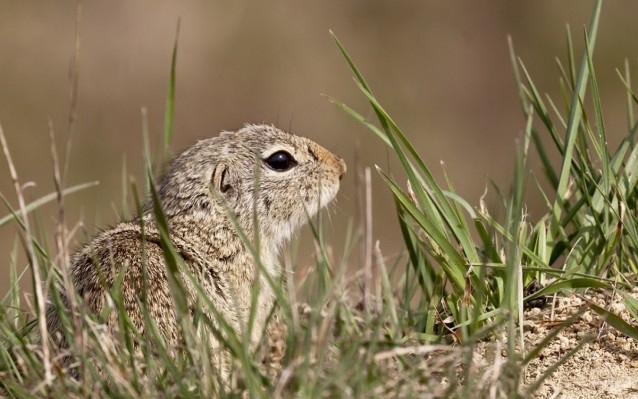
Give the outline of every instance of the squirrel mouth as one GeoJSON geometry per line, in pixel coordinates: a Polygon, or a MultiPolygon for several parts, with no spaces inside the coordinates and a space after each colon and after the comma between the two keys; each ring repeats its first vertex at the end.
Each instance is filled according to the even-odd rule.
{"type": "Polygon", "coordinates": [[[335,198],[337,193],[339,189],[339,185],[338,181],[331,184],[325,184],[320,187],[320,207],[322,208],[328,205],[335,198]]]}

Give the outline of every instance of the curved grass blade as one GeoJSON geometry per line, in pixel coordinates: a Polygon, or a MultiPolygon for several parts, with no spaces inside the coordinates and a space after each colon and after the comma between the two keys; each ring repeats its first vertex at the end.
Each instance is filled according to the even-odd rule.
{"type": "MultiPolygon", "coordinates": [[[[58,194],[54,192],[46,195],[26,205],[25,209],[27,214],[49,202],[56,200],[58,194]]],[[[68,195],[88,188],[97,186],[100,182],[94,181],[73,186],[62,190],[62,195],[68,195]]],[[[6,199],[1,193],[0,196],[10,210],[10,214],[0,218],[0,227],[12,220],[14,220],[18,217],[14,210],[10,208],[6,199]]]]}
{"type": "Polygon", "coordinates": [[[567,280],[563,280],[552,283],[531,295],[525,298],[526,301],[543,296],[550,295],[567,289],[586,288],[597,288],[612,289],[611,285],[596,279],[584,277],[580,278],[571,278],[567,280]]]}
{"type": "Polygon", "coordinates": [[[601,307],[590,302],[588,302],[587,306],[600,315],[604,321],[617,330],[622,333],[634,339],[634,340],[638,340],[638,328],[631,325],[625,321],[619,316],[601,307]]]}

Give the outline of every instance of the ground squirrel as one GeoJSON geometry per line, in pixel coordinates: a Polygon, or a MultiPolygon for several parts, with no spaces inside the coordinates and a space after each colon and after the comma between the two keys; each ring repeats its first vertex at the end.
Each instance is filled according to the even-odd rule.
{"type": "MultiPolygon", "coordinates": [[[[168,222],[171,242],[192,274],[198,276],[199,282],[209,299],[238,334],[245,330],[252,303],[252,290],[257,276],[255,260],[235,228],[240,227],[248,239],[252,240],[258,228],[260,258],[265,270],[276,280],[282,275],[277,258],[279,249],[299,227],[335,197],[346,170],[344,161],[311,140],[288,133],[268,125],[247,125],[236,132],[222,132],[219,136],[200,141],[173,159],[158,186],[158,194],[168,222]]],[[[148,310],[168,348],[178,345],[178,328],[152,203],[148,200],[142,215],[100,233],[72,257],[71,276],[74,287],[86,306],[97,315],[103,309],[114,280],[123,273],[122,293],[127,313],[134,325],[144,333],[144,318],[140,309],[140,296],[143,290],[142,265],[145,261],[148,279],[148,310]],[[141,222],[144,226],[144,255],[142,237],[141,222]]],[[[273,290],[262,274],[251,338],[253,344],[259,341],[274,300],[273,290]]],[[[51,305],[46,313],[49,331],[54,337],[60,328],[59,317],[51,305]]],[[[109,331],[116,329],[118,322],[115,311],[105,320],[109,331]]],[[[186,295],[191,307],[198,294],[186,284],[186,295]]],[[[224,379],[228,373],[228,359],[220,359],[221,375],[224,379]]],[[[218,342],[211,337],[211,346],[217,351],[218,342]]]]}

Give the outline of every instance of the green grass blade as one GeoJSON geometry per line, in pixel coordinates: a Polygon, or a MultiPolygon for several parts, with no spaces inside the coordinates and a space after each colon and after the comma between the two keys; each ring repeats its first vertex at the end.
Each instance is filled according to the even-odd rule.
{"type": "Polygon", "coordinates": [[[183,261],[177,251],[174,247],[170,239],[168,221],[162,207],[162,205],[150,170],[147,171],[151,187],[150,195],[152,200],[155,217],[160,234],[162,246],[164,253],[167,276],[175,306],[176,316],[181,321],[185,316],[189,314],[186,298],[186,292],[179,278],[181,266],[183,261]]]}
{"type": "Polygon", "coordinates": [[[441,233],[439,228],[435,226],[433,222],[426,218],[412,202],[409,198],[387,174],[378,167],[376,168],[385,182],[389,187],[401,205],[410,215],[427,233],[432,239],[434,243],[441,248],[442,253],[449,258],[449,262],[443,262],[442,266],[450,277],[455,288],[462,292],[465,285],[464,275],[460,266],[465,264],[464,259],[457,251],[449,241],[446,236],[441,233]]]}
{"type": "Polygon", "coordinates": [[[176,79],[176,65],[180,24],[180,19],[178,19],[174,44],[172,54],[168,94],[166,101],[164,119],[164,161],[168,160],[170,156],[170,150],[169,146],[173,135],[174,113],[176,79]]]}
{"type": "MultiPolygon", "coordinates": [[[[49,202],[56,200],[58,194],[54,192],[46,195],[26,205],[25,209],[27,214],[49,202]]],[[[93,182],[89,182],[70,187],[62,190],[62,195],[66,196],[85,189],[97,186],[100,182],[94,181],[93,182]]],[[[12,220],[16,219],[17,216],[16,211],[10,208],[10,214],[0,218],[0,227],[12,220]]],[[[7,200],[4,202],[8,204],[7,200]]],[[[0,194],[0,196],[5,197],[0,194]]]]}
{"type": "MultiPolygon", "coordinates": [[[[587,55],[584,54],[575,87],[575,91],[571,103],[569,120],[566,132],[564,153],[556,196],[553,208],[553,222],[551,226],[552,234],[555,235],[558,229],[558,222],[561,218],[564,205],[563,204],[567,190],[571,171],[571,166],[574,149],[578,133],[578,129],[582,119],[583,111],[581,101],[586,92],[589,73],[587,55]]],[[[594,12],[589,27],[588,36],[591,41],[591,53],[593,54],[601,12],[602,0],[597,0],[595,6],[594,12]]]]}
{"type": "Polygon", "coordinates": [[[604,321],[617,330],[622,333],[635,340],[638,340],[638,329],[625,321],[619,316],[611,312],[606,309],[594,304],[589,301],[588,305],[591,309],[600,315],[604,321]]]}
{"type": "Polygon", "coordinates": [[[525,298],[526,301],[540,297],[549,295],[569,289],[586,288],[595,288],[612,289],[611,284],[593,278],[584,277],[580,278],[569,278],[571,279],[557,281],[552,283],[531,295],[525,298]]]}
{"type": "Polygon", "coordinates": [[[638,299],[635,298],[629,294],[624,292],[620,290],[616,290],[617,293],[622,296],[627,309],[632,316],[633,316],[636,321],[638,321],[638,299]]]}
{"type": "Polygon", "coordinates": [[[429,217],[437,217],[443,219],[463,248],[465,254],[471,262],[478,261],[478,255],[465,219],[456,217],[456,213],[432,174],[410,142],[371,93],[364,91],[364,87],[359,83],[360,88],[372,105],[380,119],[383,119],[392,130],[392,134],[388,132],[388,137],[405,170],[409,177],[416,195],[429,217]],[[406,149],[416,164],[417,169],[425,179],[426,192],[421,190],[420,180],[411,166],[403,149],[395,139],[395,135],[406,149]],[[428,201],[425,196],[427,191],[431,191],[432,200],[428,201]],[[428,210],[430,203],[440,209],[438,212],[433,209],[428,210]]]}

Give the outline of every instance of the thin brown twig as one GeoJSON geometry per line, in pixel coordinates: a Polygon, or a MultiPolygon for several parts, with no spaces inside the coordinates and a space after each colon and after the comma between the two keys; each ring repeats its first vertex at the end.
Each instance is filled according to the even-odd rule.
{"type": "Polygon", "coordinates": [[[382,252],[380,248],[380,241],[376,239],[373,251],[373,255],[375,262],[376,269],[378,274],[377,278],[377,282],[375,285],[376,293],[375,291],[376,299],[376,309],[382,309],[384,297],[384,285],[388,288],[387,299],[393,320],[398,322],[396,311],[397,306],[395,306],[387,270],[382,252]]]}
{"type": "MultiPolygon", "coordinates": [[[[71,315],[71,325],[73,329],[76,344],[81,348],[83,344],[83,335],[81,329],[81,323],[76,311],[76,302],[69,276],[68,269],[70,259],[68,251],[68,232],[66,224],[63,190],[67,182],[73,138],[75,134],[77,118],[77,109],[79,85],[80,32],[82,17],[82,0],[76,0],[76,12],[73,56],[69,72],[70,88],[70,101],[64,165],[62,175],[60,170],[52,127],[50,127],[52,147],[52,155],[54,162],[54,177],[56,188],[58,204],[58,218],[56,238],[60,262],[59,263],[71,315]]],[[[86,365],[82,362],[81,374],[84,374],[86,365]]]]}
{"type": "Polygon", "coordinates": [[[359,263],[359,270],[365,270],[365,256],[366,250],[364,242],[365,226],[365,200],[363,195],[364,189],[362,188],[363,174],[360,157],[360,143],[358,140],[355,144],[354,161],[354,202],[356,206],[355,220],[356,230],[356,239],[358,243],[359,255],[358,261],[359,263]]]}
{"type": "MultiPolygon", "coordinates": [[[[50,148],[53,166],[53,176],[57,202],[58,206],[58,220],[56,226],[56,241],[58,261],[64,274],[67,269],[69,257],[66,248],[66,231],[64,205],[63,185],[58,158],[57,149],[55,142],[55,131],[51,120],[49,120],[49,130],[50,148]]],[[[65,287],[67,282],[65,279],[65,287]]]]}
{"type": "Polygon", "coordinates": [[[55,240],[57,252],[56,259],[59,266],[62,278],[65,294],[68,300],[71,324],[74,334],[74,345],[83,346],[83,336],[81,328],[81,322],[78,316],[76,302],[72,284],[69,277],[69,254],[68,249],[69,245],[68,232],[66,224],[62,178],[60,174],[60,168],[55,140],[55,134],[52,121],[49,121],[49,129],[50,147],[53,166],[53,171],[54,183],[57,196],[58,212],[58,219],[56,225],[55,240]]]}
{"type": "Polygon", "coordinates": [[[291,361],[289,365],[282,371],[279,378],[272,397],[275,398],[280,398],[284,397],[284,390],[294,376],[295,372],[299,367],[302,362],[301,357],[297,357],[291,361]]]}
{"type": "Polygon", "coordinates": [[[52,380],[52,371],[51,356],[48,339],[45,309],[45,296],[43,290],[40,269],[33,244],[32,236],[23,193],[13,161],[6,140],[1,124],[0,125],[0,141],[7,163],[18,201],[20,213],[22,218],[25,231],[25,243],[33,273],[37,306],[38,323],[42,338],[42,345],[44,372],[44,384],[49,385],[52,380]]]}
{"type": "Polygon", "coordinates": [[[65,244],[67,248],[71,245],[71,241],[74,236],[78,233],[79,229],[83,227],[84,225],[82,221],[80,220],[68,231],[67,236],[67,240],[65,244]]]}
{"type": "Polygon", "coordinates": [[[371,182],[371,171],[369,167],[366,167],[364,172],[365,204],[365,267],[364,290],[364,301],[367,318],[370,314],[370,306],[372,283],[372,250],[373,252],[372,243],[372,205],[371,182]]]}
{"type": "Polygon", "coordinates": [[[82,11],[82,7],[81,0],[77,0],[76,4],[75,39],[74,50],[69,76],[71,85],[70,100],[70,108],[69,115],[67,136],[64,167],[62,175],[62,183],[66,182],[70,160],[70,156],[72,144],[72,140],[74,135],[77,118],[77,103],[79,82],[79,64],[80,42],[80,31],[82,11]]]}
{"type": "Polygon", "coordinates": [[[437,351],[449,351],[450,347],[443,345],[429,344],[431,345],[425,345],[393,348],[393,349],[377,353],[373,356],[375,361],[379,361],[395,357],[410,355],[423,355],[437,351]]]}

